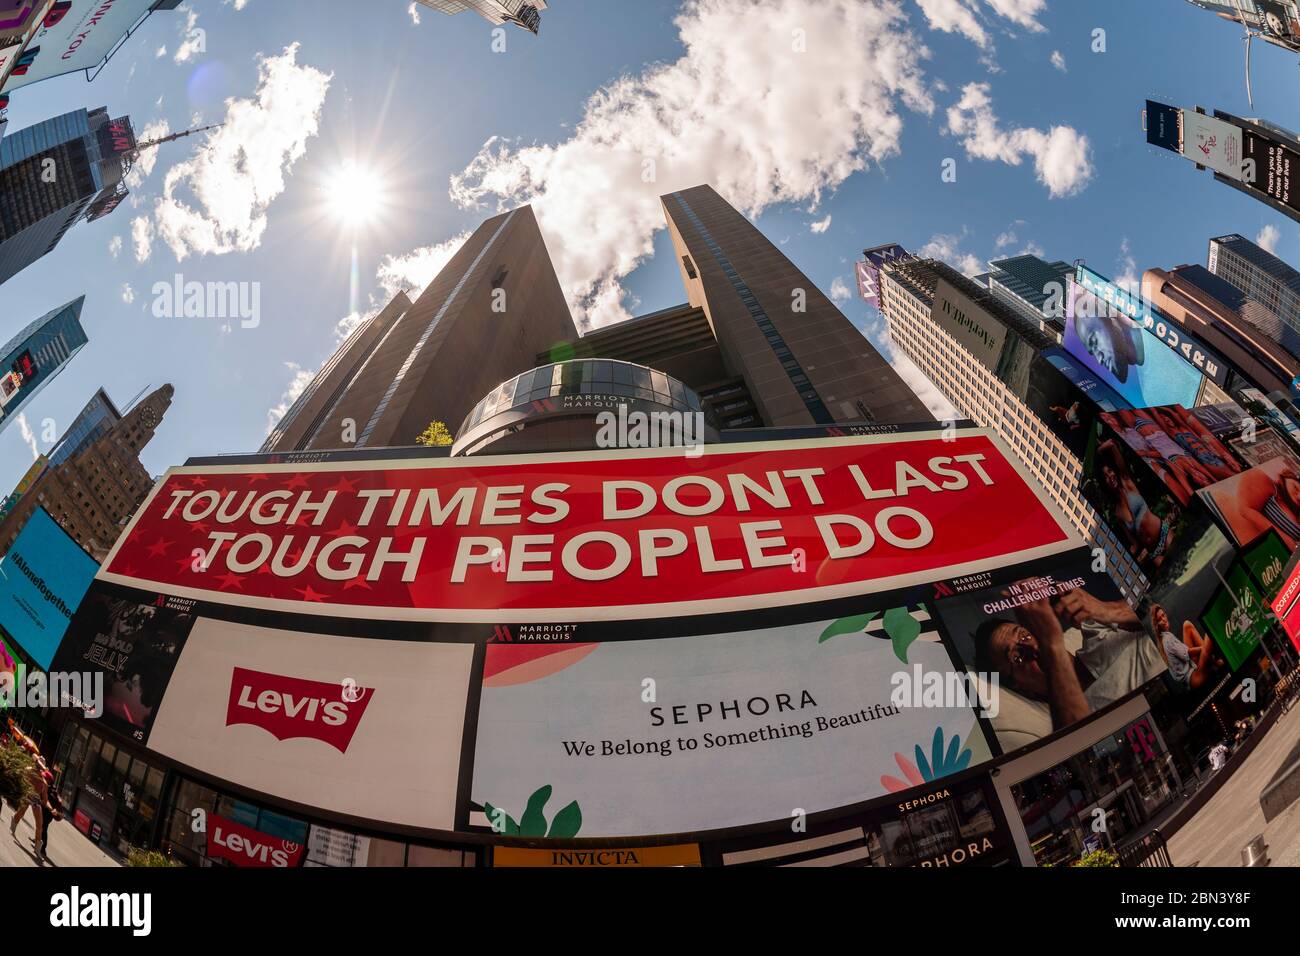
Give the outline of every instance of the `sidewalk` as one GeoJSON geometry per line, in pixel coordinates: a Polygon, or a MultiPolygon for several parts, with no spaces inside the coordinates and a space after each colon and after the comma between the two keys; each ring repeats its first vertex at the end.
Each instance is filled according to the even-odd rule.
{"type": "Polygon", "coordinates": [[[1172,862],[1176,867],[1241,866],[1241,850],[1257,835],[1264,833],[1272,866],[1300,866],[1300,800],[1267,825],[1259,801],[1260,794],[1291,754],[1300,738],[1300,706],[1278,721],[1221,790],[1185,825],[1167,843],[1172,862]]]}
{"type": "Polygon", "coordinates": [[[17,839],[10,836],[9,829],[14,814],[5,805],[0,812],[0,867],[34,867],[38,865],[73,868],[96,867],[119,867],[118,863],[93,844],[66,820],[53,822],[48,830],[50,863],[38,862],[33,850],[34,826],[30,810],[20,822],[17,831],[17,839]]]}

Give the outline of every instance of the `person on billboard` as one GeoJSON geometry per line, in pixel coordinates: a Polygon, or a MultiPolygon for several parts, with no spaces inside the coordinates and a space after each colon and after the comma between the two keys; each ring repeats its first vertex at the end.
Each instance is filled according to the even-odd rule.
{"type": "Polygon", "coordinates": [[[1241,473],[1242,468],[1229,452],[1207,427],[1186,409],[1178,406],[1157,411],[1168,434],[1191,454],[1204,469],[1212,474],[1217,482],[1241,473]]]}
{"type": "Polygon", "coordinates": [[[1189,504],[1192,492],[1179,475],[1170,470],[1163,454],[1149,443],[1142,433],[1138,430],[1135,423],[1136,413],[1131,410],[1121,410],[1114,413],[1103,415],[1103,420],[1120,434],[1126,445],[1142,458],[1143,462],[1157,475],[1165,486],[1171,489],[1183,504],[1189,504]]]}
{"type": "Polygon", "coordinates": [[[1130,552],[1140,563],[1154,570],[1162,566],[1173,544],[1174,534],[1169,519],[1159,517],[1150,507],[1130,473],[1121,451],[1114,441],[1108,440],[1097,446],[1102,492],[1108,498],[1111,514],[1116,520],[1130,552]]]}
{"type": "Polygon", "coordinates": [[[1271,528],[1276,530],[1290,552],[1300,549],[1300,479],[1289,465],[1282,468],[1275,480],[1260,466],[1245,472],[1236,480],[1233,494],[1219,494],[1214,497],[1225,520],[1242,545],[1249,544],[1271,528]]]}
{"type": "Polygon", "coordinates": [[[1000,683],[1035,704],[1029,717],[1020,709],[1016,719],[1020,727],[1003,728],[994,717],[994,729],[1000,736],[1008,731],[1040,738],[1067,727],[1135,691],[1165,671],[1165,663],[1131,607],[1123,600],[1103,601],[1080,586],[1050,600],[1045,595],[1015,608],[1014,619],[994,618],[982,622],[974,633],[975,668],[983,673],[998,672],[1000,683]]]}
{"type": "Polygon", "coordinates": [[[1062,406],[1051,406],[1050,410],[1071,433],[1084,425],[1080,413],[1081,402],[1076,402],[1067,408],[1062,406]]]}
{"type": "MultiPolygon", "coordinates": [[[[1145,355],[1141,330],[1124,317],[1117,315],[1098,315],[1076,314],[1074,321],[1074,328],[1079,341],[1098,365],[1110,373],[1118,382],[1127,384],[1131,369],[1144,365],[1145,355]]],[[[1097,311],[1108,311],[1102,305],[1097,311]]]]}
{"type": "Polygon", "coordinates": [[[1191,620],[1184,621],[1181,639],[1174,634],[1167,612],[1162,605],[1151,603],[1149,617],[1153,632],[1160,635],[1159,646],[1169,669],[1170,678],[1182,689],[1200,689],[1212,675],[1213,652],[1213,642],[1199,633],[1191,620]]]}
{"type": "Polygon", "coordinates": [[[1154,409],[1128,413],[1133,416],[1133,427],[1143,438],[1164,460],[1177,479],[1176,489],[1183,504],[1189,504],[1194,491],[1215,483],[1214,477],[1202,467],[1190,453],[1172,437],[1160,420],[1160,413],[1154,409]]]}

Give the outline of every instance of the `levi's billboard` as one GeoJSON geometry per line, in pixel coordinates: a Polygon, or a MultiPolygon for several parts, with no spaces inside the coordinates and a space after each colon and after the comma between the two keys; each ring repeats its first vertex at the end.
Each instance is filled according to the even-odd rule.
{"type": "Polygon", "coordinates": [[[454,830],[460,758],[473,646],[384,639],[380,627],[365,637],[332,636],[200,618],[194,623],[146,742],[150,750],[224,780],[292,802],[359,818],[443,831],[454,830]]]}
{"type": "Polygon", "coordinates": [[[518,621],[618,620],[757,609],[874,593],[1058,554],[1081,543],[1063,516],[989,430],[964,428],[895,435],[714,446],[692,459],[673,449],[572,453],[489,459],[396,460],[308,465],[245,465],[175,468],[158,484],[110,555],[99,579],[128,587],[263,610],[387,620],[508,623],[518,621]]]}

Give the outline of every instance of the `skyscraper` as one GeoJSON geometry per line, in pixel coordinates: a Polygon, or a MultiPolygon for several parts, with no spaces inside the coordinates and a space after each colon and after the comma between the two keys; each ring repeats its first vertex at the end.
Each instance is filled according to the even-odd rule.
{"type": "Polygon", "coordinates": [[[105,390],[100,387],[49,452],[47,457],[51,466],[58,465],[69,458],[79,454],[113,428],[121,420],[122,415],[105,390]]]}
{"type": "Polygon", "coordinates": [[[68,229],[82,218],[97,219],[111,211],[127,193],[123,181],[136,143],[129,119],[110,119],[105,107],[92,111],[78,110],[9,134],[0,143],[0,284],[6,281],[54,249],[68,229]]]}
{"type": "Polygon", "coordinates": [[[1037,255],[1025,254],[1018,256],[989,262],[991,271],[974,279],[1019,310],[1028,319],[1038,324],[1042,330],[1059,338],[1063,328],[1062,320],[1065,291],[1075,272],[1074,266],[1064,261],[1048,262],[1037,255]]]}
{"type": "Polygon", "coordinates": [[[533,366],[537,354],[576,337],[576,328],[531,207],[526,206],[490,219],[479,227],[413,304],[403,294],[344,343],[269,437],[261,450],[271,452],[413,445],[433,421],[443,421],[453,431],[479,399],[506,379],[533,366]]]}
{"type": "MultiPolygon", "coordinates": [[[[175,395],[172,385],[164,385],[143,399],[93,442],[77,441],[80,450],[46,469],[0,523],[0,556],[9,549],[36,507],[43,507],[79,544],[98,559],[103,560],[125,523],[153,487],[154,481],[139,460],[140,453],[154,435],[175,395]]],[[[74,437],[70,429],[65,438],[74,437]]]]}
{"type": "Polygon", "coordinates": [[[547,0],[417,0],[421,4],[449,15],[452,15],[472,10],[493,24],[513,23],[526,29],[535,34],[540,33],[540,11],[547,8],[547,0]]]}
{"type": "Polygon", "coordinates": [[[1289,391],[1292,382],[1300,372],[1300,360],[1280,344],[1284,329],[1274,315],[1258,302],[1252,300],[1236,286],[1199,265],[1184,265],[1171,270],[1152,269],[1143,274],[1142,295],[1165,316],[1212,348],[1233,369],[1226,389],[1234,395],[1244,388],[1257,388],[1268,394],[1278,391],[1289,391]]]}
{"type": "Polygon", "coordinates": [[[1233,234],[1210,240],[1207,266],[1209,271],[1241,291],[1245,297],[1265,309],[1272,317],[1272,321],[1263,321],[1261,329],[1294,356],[1300,357],[1300,272],[1279,258],[1243,236],[1233,234]]]}
{"type": "Polygon", "coordinates": [[[49,382],[53,380],[89,340],[80,322],[84,301],[83,296],[48,313],[30,324],[0,349],[0,431],[5,428],[49,382]]]}
{"type": "Polygon", "coordinates": [[[933,416],[896,372],[832,302],[747,219],[707,184],[667,195],[662,199],[679,268],[692,306],[701,308],[708,318],[726,366],[743,379],[765,425],[788,426],[858,422],[904,423],[933,421],[933,416]]]}
{"type": "MultiPolygon", "coordinates": [[[[941,261],[915,260],[889,263],[880,270],[880,307],[895,343],[928,377],[962,415],[980,425],[997,429],[1084,537],[1107,555],[1107,570],[1126,595],[1141,594],[1149,584],[1107,524],[1080,492],[1081,459],[1062,437],[1061,422],[1084,421],[1083,398],[1040,353],[1057,345],[1055,340],[1005,300],[941,261]]],[[[1081,440],[1088,429],[1077,428],[1081,440]]]]}

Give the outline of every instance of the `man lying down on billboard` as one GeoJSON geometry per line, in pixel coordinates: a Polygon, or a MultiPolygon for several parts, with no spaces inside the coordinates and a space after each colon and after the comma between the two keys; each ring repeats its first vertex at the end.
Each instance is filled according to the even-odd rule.
{"type": "Polygon", "coordinates": [[[1057,732],[1126,697],[1166,671],[1165,660],[1138,617],[1105,574],[1087,571],[1087,563],[1074,560],[1039,576],[961,594],[937,605],[963,663],[986,685],[995,674],[997,707],[988,711],[1000,745],[1006,753],[1057,732]]]}

